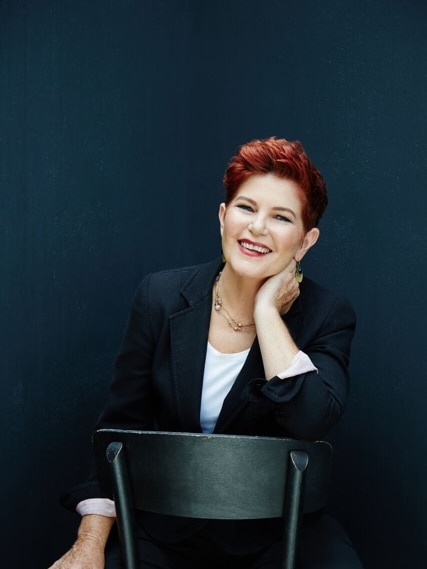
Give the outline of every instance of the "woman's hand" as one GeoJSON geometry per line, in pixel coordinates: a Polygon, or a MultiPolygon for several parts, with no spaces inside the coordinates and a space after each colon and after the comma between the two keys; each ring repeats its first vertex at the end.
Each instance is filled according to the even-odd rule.
{"type": "Polygon", "coordinates": [[[98,543],[87,538],[79,537],[71,549],[52,565],[49,569],[104,569],[105,565],[104,548],[98,543]]]}
{"type": "Polygon", "coordinates": [[[90,514],[82,517],[78,533],[78,537],[71,549],[52,565],[49,569],[104,569],[105,565],[105,560],[104,551],[112,525],[114,524],[115,518],[100,515],[90,514]]]}
{"type": "Polygon", "coordinates": [[[295,300],[300,294],[299,285],[295,277],[296,266],[296,262],[294,259],[279,273],[267,279],[260,288],[255,299],[255,307],[257,308],[274,306],[277,311],[281,314],[286,314],[289,310],[295,300]]]}
{"type": "Polygon", "coordinates": [[[267,279],[260,288],[255,299],[254,317],[256,326],[258,340],[261,351],[266,378],[268,380],[287,369],[291,364],[295,356],[298,352],[298,348],[290,334],[281,316],[289,311],[294,301],[299,295],[299,285],[295,277],[296,263],[293,259],[281,272],[267,279]]]}

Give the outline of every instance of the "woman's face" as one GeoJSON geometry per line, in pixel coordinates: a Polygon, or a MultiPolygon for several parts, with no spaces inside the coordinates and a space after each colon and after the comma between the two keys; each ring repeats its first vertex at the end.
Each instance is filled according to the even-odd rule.
{"type": "Polygon", "coordinates": [[[306,252],[317,240],[319,232],[316,227],[305,233],[302,218],[302,205],[298,186],[292,181],[278,177],[273,174],[253,175],[240,186],[235,196],[228,205],[221,203],[219,211],[223,253],[230,267],[239,275],[250,278],[264,279],[280,272],[294,259],[300,261],[306,252]]]}

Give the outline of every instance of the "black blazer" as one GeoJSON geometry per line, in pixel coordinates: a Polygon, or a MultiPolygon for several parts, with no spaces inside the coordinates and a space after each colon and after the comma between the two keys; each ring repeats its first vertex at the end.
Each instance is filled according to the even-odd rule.
{"type": "MultiPolygon", "coordinates": [[[[113,427],[190,432],[200,432],[200,407],[203,375],[212,303],[213,281],[223,266],[219,260],[202,265],[154,273],[145,277],[137,291],[115,367],[115,374],[107,404],[96,427],[113,427]]],[[[287,436],[303,439],[316,439],[324,436],[340,416],[344,408],[349,382],[348,367],[351,342],[355,327],[355,315],[349,303],[304,277],[300,290],[300,295],[283,318],[298,347],[309,355],[318,370],[284,380],[276,377],[266,382],[259,345],[256,338],[243,367],[225,400],[215,428],[216,433],[277,436],[287,436]]],[[[245,532],[231,530],[230,522],[220,522],[216,530],[227,541],[233,533],[231,548],[246,549],[251,540],[260,546],[272,537],[272,527],[256,521],[253,536],[249,528],[253,522],[238,522],[245,532]]],[[[144,524],[149,532],[159,538],[172,541],[191,534],[202,522],[174,520],[166,528],[164,517],[144,514],[144,524]]],[[[64,498],[65,505],[73,508],[82,499],[102,495],[94,480],[71,490],[64,498]]]]}

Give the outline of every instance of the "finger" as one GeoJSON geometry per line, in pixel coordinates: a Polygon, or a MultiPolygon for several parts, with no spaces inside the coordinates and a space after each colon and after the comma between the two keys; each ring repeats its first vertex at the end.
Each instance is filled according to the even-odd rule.
{"type": "Polygon", "coordinates": [[[291,274],[295,273],[296,265],[296,263],[294,259],[291,259],[291,260],[285,269],[285,271],[291,273],[291,274]]]}

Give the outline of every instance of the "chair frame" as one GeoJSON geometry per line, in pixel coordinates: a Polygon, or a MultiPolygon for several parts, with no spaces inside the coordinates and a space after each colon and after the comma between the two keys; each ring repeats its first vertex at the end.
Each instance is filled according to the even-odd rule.
{"type": "Polygon", "coordinates": [[[119,537],[126,569],[138,569],[138,561],[134,513],[134,509],[142,509],[168,515],[212,519],[255,519],[283,517],[283,569],[294,569],[299,525],[302,513],[318,511],[326,504],[331,470],[332,446],[324,441],[308,442],[286,438],[149,431],[138,431],[114,429],[100,429],[93,434],[94,451],[100,483],[105,492],[115,500],[119,537]],[[222,482],[218,479],[224,471],[228,473],[222,482]],[[202,483],[196,484],[197,477],[202,478],[202,483]],[[265,464],[273,466],[265,470],[265,464]],[[228,495],[224,490],[228,483],[228,495]],[[149,472],[154,467],[155,474],[149,472]],[[250,492],[255,492],[255,500],[250,492]],[[183,459],[179,454],[182,448],[183,459]],[[229,461],[232,467],[227,470],[229,461]]]}

